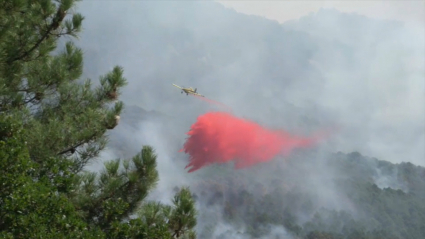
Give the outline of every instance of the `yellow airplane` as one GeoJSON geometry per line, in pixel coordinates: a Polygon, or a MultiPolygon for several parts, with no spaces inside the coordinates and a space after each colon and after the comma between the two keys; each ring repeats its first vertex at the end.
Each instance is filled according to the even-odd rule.
{"type": "Polygon", "coordinates": [[[188,88],[184,88],[174,84],[172,85],[180,89],[181,89],[181,93],[183,93],[183,92],[187,94],[187,95],[190,94],[196,95],[199,96],[204,97],[204,96],[198,93],[197,92],[197,88],[194,89],[190,87],[188,88]]]}

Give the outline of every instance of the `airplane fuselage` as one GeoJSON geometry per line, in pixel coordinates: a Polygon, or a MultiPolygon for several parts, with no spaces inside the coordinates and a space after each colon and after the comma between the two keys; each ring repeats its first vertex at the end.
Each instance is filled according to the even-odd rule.
{"type": "Polygon", "coordinates": [[[199,94],[198,92],[197,94],[197,88],[194,89],[190,87],[189,88],[185,88],[178,86],[174,84],[172,84],[176,87],[181,89],[181,93],[183,93],[183,92],[187,94],[185,95],[187,95],[191,94],[200,96],[204,97],[204,96],[199,94]]]}
{"type": "Polygon", "coordinates": [[[187,94],[192,93],[196,93],[192,90],[188,90],[184,89],[183,91],[187,94]]]}

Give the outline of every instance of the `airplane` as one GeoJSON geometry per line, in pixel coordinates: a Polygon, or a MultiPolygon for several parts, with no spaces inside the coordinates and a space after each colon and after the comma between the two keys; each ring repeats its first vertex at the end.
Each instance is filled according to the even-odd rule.
{"type": "Polygon", "coordinates": [[[181,89],[181,93],[184,93],[182,92],[186,93],[186,95],[192,94],[195,95],[199,96],[204,97],[204,96],[198,93],[197,92],[197,88],[193,89],[192,87],[187,88],[181,87],[177,85],[174,84],[172,85],[180,89],[181,89]]]}

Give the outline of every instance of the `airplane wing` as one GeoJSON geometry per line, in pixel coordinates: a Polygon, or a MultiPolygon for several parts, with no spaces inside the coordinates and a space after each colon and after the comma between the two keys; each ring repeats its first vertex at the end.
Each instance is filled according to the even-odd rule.
{"type": "Polygon", "coordinates": [[[180,89],[184,89],[183,88],[177,85],[174,84],[172,85],[180,89]]]}

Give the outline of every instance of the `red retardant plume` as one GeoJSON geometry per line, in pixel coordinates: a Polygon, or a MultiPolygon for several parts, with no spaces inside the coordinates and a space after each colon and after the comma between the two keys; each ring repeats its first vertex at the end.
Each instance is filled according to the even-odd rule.
{"type": "Polygon", "coordinates": [[[182,150],[180,150],[190,155],[190,161],[186,168],[192,167],[188,172],[192,172],[211,164],[216,163],[224,163],[235,160],[235,169],[245,168],[263,162],[271,161],[276,155],[288,155],[295,148],[309,147],[314,145],[320,137],[303,138],[295,136],[280,130],[272,130],[264,128],[253,122],[236,117],[228,113],[220,112],[210,112],[198,117],[197,121],[192,125],[190,130],[187,134],[189,135],[182,150]]]}

